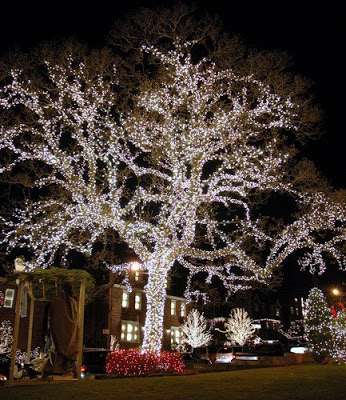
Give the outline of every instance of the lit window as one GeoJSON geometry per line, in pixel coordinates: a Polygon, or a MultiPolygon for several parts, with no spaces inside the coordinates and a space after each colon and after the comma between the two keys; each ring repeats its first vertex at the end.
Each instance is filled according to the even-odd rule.
{"type": "Polygon", "coordinates": [[[171,327],[171,345],[178,345],[182,344],[182,332],[180,328],[178,327],[171,327]]]}
{"type": "Polygon", "coordinates": [[[294,308],[292,305],[290,308],[291,314],[294,314],[294,308]]]}
{"type": "Polygon", "coordinates": [[[280,316],[280,308],[276,308],[276,316],[280,316]]]}
{"type": "Polygon", "coordinates": [[[138,322],[130,321],[122,321],[121,326],[121,341],[126,342],[140,343],[139,342],[139,326],[138,322]]]}
{"type": "Polygon", "coordinates": [[[141,295],[140,293],[136,293],[135,296],[135,308],[136,310],[140,310],[141,308],[141,295]]]}
{"type": "Polygon", "coordinates": [[[186,315],[186,307],[185,303],[182,302],[181,305],[181,314],[180,312],[181,317],[185,317],[186,315]]]}
{"type": "Polygon", "coordinates": [[[176,300],[171,300],[171,315],[175,315],[176,313],[176,300]]]}
{"type": "Polygon", "coordinates": [[[5,297],[3,307],[6,308],[12,308],[13,306],[15,291],[14,289],[9,289],[8,287],[5,292],[5,297]]]}
{"type": "Polygon", "coordinates": [[[127,290],[123,290],[122,299],[122,307],[124,308],[128,308],[129,306],[129,294],[127,290]]]}
{"type": "Polygon", "coordinates": [[[139,271],[136,271],[134,277],[135,281],[138,282],[139,282],[140,275],[139,271]]]}

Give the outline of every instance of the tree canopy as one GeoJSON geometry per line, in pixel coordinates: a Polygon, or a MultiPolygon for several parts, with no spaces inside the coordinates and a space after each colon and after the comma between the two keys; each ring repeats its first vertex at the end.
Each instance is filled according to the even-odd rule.
{"type": "MultiPolygon", "coordinates": [[[[144,344],[144,350],[157,351],[160,347],[167,274],[176,262],[189,271],[187,297],[192,279],[201,273],[209,284],[213,278],[219,279],[230,292],[250,287],[252,282],[266,282],[289,255],[298,251],[302,267],[323,273],[325,266],[325,256],[334,257],[342,268],[345,262],[343,253],[345,208],[307,161],[299,161],[295,144],[312,136],[318,120],[318,114],[308,95],[304,81],[285,71],[287,58],[269,53],[247,52],[237,39],[227,38],[216,21],[206,17],[191,24],[191,12],[179,7],[172,13],[157,11],[160,15],[133,14],[131,22],[116,23],[110,40],[115,52],[106,49],[88,52],[83,48],[68,44],[61,49],[43,47],[37,59],[42,61],[24,68],[12,68],[2,81],[0,96],[1,117],[0,148],[9,155],[0,172],[7,173],[30,162],[40,166],[40,173],[31,175],[32,185],[41,188],[41,197],[29,202],[4,222],[6,242],[11,246],[29,246],[35,255],[33,266],[50,266],[58,254],[66,254],[72,249],[92,255],[94,244],[112,229],[138,256],[150,276],[146,290],[148,305],[144,344]],[[270,211],[264,208],[273,203],[270,211]],[[156,18],[157,25],[149,24],[156,18]]],[[[121,264],[119,270],[128,269],[128,264],[121,264]]]]}

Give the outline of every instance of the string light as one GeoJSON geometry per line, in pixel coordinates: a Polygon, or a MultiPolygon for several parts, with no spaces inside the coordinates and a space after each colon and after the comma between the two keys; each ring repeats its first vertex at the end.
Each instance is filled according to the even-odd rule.
{"type": "Polygon", "coordinates": [[[326,298],[321,290],[317,288],[312,288],[309,294],[307,304],[307,311],[305,319],[305,327],[306,335],[312,350],[315,354],[321,357],[330,357],[340,363],[346,363],[346,312],[344,308],[333,315],[327,304],[326,298]]]}
{"type": "Polygon", "coordinates": [[[182,331],[185,336],[183,341],[193,348],[201,347],[208,345],[211,340],[212,340],[212,336],[209,329],[207,329],[207,321],[203,314],[204,313],[199,313],[199,311],[193,308],[188,315],[185,323],[181,327],[182,331]]]}
{"type": "Polygon", "coordinates": [[[255,329],[253,326],[253,322],[250,318],[246,310],[242,308],[236,308],[231,311],[229,318],[226,319],[225,324],[225,332],[217,328],[215,329],[226,334],[226,337],[232,345],[237,344],[241,346],[244,346],[246,342],[255,331],[255,329]]]}
{"type": "Polygon", "coordinates": [[[0,167],[0,172],[9,171],[17,164],[33,160],[43,162],[52,171],[35,181],[37,186],[61,186],[64,196],[41,199],[18,210],[6,224],[5,240],[10,247],[30,247],[37,256],[26,265],[45,267],[53,264],[56,254],[67,253],[72,249],[88,254],[92,253],[94,243],[100,240],[105,231],[112,229],[134,250],[148,274],[146,322],[142,352],[157,352],[161,349],[167,274],[176,261],[189,270],[186,295],[189,299],[201,293],[191,291],[191,284],[196,274],[205,273],[208,284],[214,276],[219,278],[229,292],[250,288],[253,282],[267,282],[272,274],[288,255],[297,250],[311,249],[300,261],[302,268],[324,272],[323,253],[333,256],[343,268],[346,259],[338,248],[345,239],[343,208],[323,195],[299,192],[289,183],[285,171],[292,153],[284,150],[278,132],[284,130],[293,136],[299,125],[299,107],[289,98],[283,98],[252,76],[238,76],[230,70],[221,70],[208,59],[193,63],[189,52],[194,43],[177,43],[171,51],[164,53],[151,46],[143,46],[142,51],[153,55],[160,62],[161,72],[157,79],[148,80],[139,89],[131,112],[114,117],[114,111],[119,101],[113,87],[118,83],[115,68],[113,75],[89,74],[85,65],[68,58],[64,66],[45,64],[45,83],[42,87],[24,78],[22,71],[12,70],[10,83],[5,83],[0,90],[0,108],[16,113],[19,108],[27,110],[31,117],[9,126],[0,126],[0,149],[8,148],[13,154],[13,161],[0,167]],[[254,217],[248,196],[255,191],[288,193],[306,213],[279,233],[271,234],[265,231],[260,221],[254,217]],[[271,250],[265,263],[261,264],[245,250],[249,239],[271,250]],[[221,220],[215,211],[216,207],[236,210],[236,217],[225,217],[221,220]],[[320,229],[334,232],[323,241],[315,240],[320,229]],[[201,234],[206,247],[199,244],[201,234]],[[139,184],[134,188],[134,177],[139,184]]]}
{"type": "Polygon", "coordinates": [[[0,329],[0,353],[1,355],[5,355],[10,353],[12,349],[13,337],[12,333],[13,329],[9,320],[5,320],[1,322],[0,329]]]}

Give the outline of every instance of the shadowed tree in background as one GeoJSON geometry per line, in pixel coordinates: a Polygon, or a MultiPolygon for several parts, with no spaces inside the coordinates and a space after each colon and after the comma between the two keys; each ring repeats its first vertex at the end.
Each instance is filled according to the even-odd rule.
{"type": "MultiPolygon", "coordinates": [[[[0,148],[9,150],[11,157],[0,167],[3,173],[19,168],[29,162],[35,162],[41,167],[38,179],[33,175],[33,184],[42,189],[41,197],[27,204],[4,222],[4,239],[10,247],[29,247],[35,255],[31,265],[45,267],[51,265],[59,254],[63,259],[71,249],[92,255],[93,245],[112,229],[138,256],[148,274],[146,322],[144,329],[143,351],[159,351],[161,347],[167,275],[174,264],[178,263],[189,271],[186,296],[201,294],[189,291],[192,279],[198,275],[209,283],[216,277],[231,292],[250,287],[255,282],[267,283],[287,256],[298,250],[302,267],[322,273],[325,268],[324,256],[335,258],[341,267],[344,261],[341,246],[345,239],[343,206],[307,161],[298,162],[295,144],[311,136],[318,120],[316,111],[307,94],[305,81],[286,72],[287,57],[268,53],[246,52],[238,39],[228,38],[215,18],[193,18],[193,10],[179,6],[171,10],[142,11],[115,25],[110,41],[114,47],[115,57],[107,49],[88,52],[66,45],[64,50],[42,49],[39,57],[44,61],[28,68],[13,69],[3,78],[0,94],[1,119],[0,148]]],[[[117,267],[119,272],[129,268],[128,263],[117,267]]]]}

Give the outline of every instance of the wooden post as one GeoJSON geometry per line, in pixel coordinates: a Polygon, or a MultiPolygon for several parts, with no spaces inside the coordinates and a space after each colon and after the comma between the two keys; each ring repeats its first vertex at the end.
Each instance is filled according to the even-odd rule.
{"type": "Polygon", "coordinates": [[[112,324],[112,290],[114,278],[114,275],[112,271],[110,269],[109,273],[109,277],[108,294],[108,327],[107,344],[107,348],[110,349],[111,337],[112,330],[111,332],[112,324]]]}
{"type": "Polygon", "coordinates": [[[15,313],[15,320],[13,338],[10,369],[9,384],[10,387],[13,387],[15,361],[15,359],[18,343],[19,329],[20,319],[21,297],[22,295],[23,283],[19,283],[17,291],[17,295],[15,313]]]}
{"type": "Polygon", "coordinates": [[[79,328],[79,340],[78,347],[77,368],[77,374],[78,380],[81,380],[81,369],[83,353],[83,344],[84,322],[84,318],[85,296],[85,280],[83,279],[80,286],[79,303],[78,317],[79,321],[78,320],[79,328]]]}
{"type": "Polygon", "coordinates": [[[27,352],[27,363],[31,362],[30,361],[30,357],[32,340],[33,321],[34,311],[34,305],[35,300],[31,290],[29,289],[31,288],[26,288],[28,289],[27,291],[30,297],[30,309],[29,320],[28,333],[27,352]]]}

